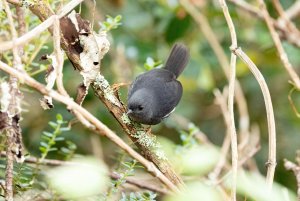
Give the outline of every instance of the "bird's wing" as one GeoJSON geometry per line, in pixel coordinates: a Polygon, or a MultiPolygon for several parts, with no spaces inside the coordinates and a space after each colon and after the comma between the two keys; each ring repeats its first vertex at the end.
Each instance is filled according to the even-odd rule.
{"type": "Polygon", "coordinates": [[[171,72],[164,69],[154,69],[150,71],[149,71],[138,76],[131,85],[129,90],[128,93],[128,97],[130,98],[133,92],[138,90],[139,89],[144,88],[148,88],[150,84],[152,86],[157,84],[161,82],[169,82],[176,79],[175,75],[171,72]]]}
{"type": "Polygon", "coordinates": [[[182,90],[183,92],[182,86],[180,82],[176,80],[172,80],[172,81],[167,82],[164,84],[160,94],[159,93],[160,107],[156,108],[159,110],[155,112],[155,113],[159,115],[160,118],[164,118],[168,116],[171,112],[173,112],[175,107],[176,107],[180,100],[182,96],[182,90]]]}

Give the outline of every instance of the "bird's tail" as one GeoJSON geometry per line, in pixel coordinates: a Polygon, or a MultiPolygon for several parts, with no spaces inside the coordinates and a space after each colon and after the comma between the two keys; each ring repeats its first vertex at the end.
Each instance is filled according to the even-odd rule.
{"type": "Polygon", "coordinates": [[[172,72],[178,77],[182,72],[186,66],[189,60],[189,52],[186,46],[182,44],[176,43],[172,48],[171,52],[166,63],[165,68],[166,69],[172,72]]]}

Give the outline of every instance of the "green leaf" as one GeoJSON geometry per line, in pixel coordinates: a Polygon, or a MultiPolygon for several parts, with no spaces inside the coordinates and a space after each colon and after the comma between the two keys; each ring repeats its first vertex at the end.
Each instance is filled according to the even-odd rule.
{"type": "Polygon", "coordinates": [[[60,149],[63,153],[67,154],[71,152],[68,148],[63,147],[60,149]]]}
{"type": "Polygon", "coordinates": [[[46,148],[44,147],[39,147],[39,150],[43,153],[47,152],[46,151],[46,148]]]}
{"type": "Polygon", "coordinates": [[[57,151],[57,148],[55,147],[52,148],[51,149],[50,147],[49,152],[53,151],[57,151]]]}
{"type": "Polygon", "coordinates": [[[46,137],[52,138],[53,135],[54,134],[46,131],[43,131],[43,135],[48,136],[46,137]]]}
{"type": "Polygon", "coordinates": [[[70,127],[61,127],[59,130],[62,132],[69,131],[70,131],[70,127]]]}
{"type": "Polygon", "coordinates": [[[60,122],[58,121],[63,122],[63,118],[61,114],[58,113],[56,116],[57,122],[60,122]]]}
{"type": "Polygon", "coordinates": [[[66,138],[62,137],[59,137],[55,138],[55,141],[62,141],[66,138]]]}
{"type": "Polygon", "coordinates": [[[50,121],[48,124],[53,128],[55,129],[58,125],[57,123],[50,121]]]}
{"type": "Polygon", "coordinates": [[[41,146],[46,148],[50,146],[46,143],[42,141],[40,143],[41,146]]]}
{"type": "Polygon", "coordinates": [[[44,134],[41,138],[45,140],[46,141],[48,141],[52,139],[46,136],[44,134]]]}
{"type": "Polygon", "coordinates": [[[116,23],[117,22],[120,22],[122,18],[122,16],[121,15],[117,15],[115,18],[116,23]]]}

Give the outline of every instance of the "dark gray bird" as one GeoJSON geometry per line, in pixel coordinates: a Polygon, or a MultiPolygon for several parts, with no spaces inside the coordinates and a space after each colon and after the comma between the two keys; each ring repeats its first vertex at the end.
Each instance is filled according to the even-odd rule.
{"type": "Polygon", "coordinates": [[[154,125],[160,123],[164,118],[168,117],[175,108],[179,102],[182,96],[182,91],[183,91],[181,83],[177,79],[182,72],[186,66],[189,60],[189,52],[187,48],[182,44],[175,44],[172,49],[164,68],[151,70],[140,75],[135,79],[130,88],[128,94],[128,111],[127,113],[130,119],[139,123],[150,125],[154,125]]]}

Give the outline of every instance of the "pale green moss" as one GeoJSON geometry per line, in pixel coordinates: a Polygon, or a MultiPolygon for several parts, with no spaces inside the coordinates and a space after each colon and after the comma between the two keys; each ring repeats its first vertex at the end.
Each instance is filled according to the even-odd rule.
{"type": "Polygon", "coordinates": [[[26,8],[28,8],[35,5],[37,2],[37,0],[22,0],[21,3],[21,5],[25,7],[26,8]]]}
{"type": "Polygon", "coordinates": [[[106,99],[115,105],[119,107],[121,107],[120,103],[114,94],[114,93],[109,84],[107,80],[99,73],[98,73],[95,80],[94,84],[102,90],[104,94],[105,99],[106,99]]]}
{"type": "Polygon", "coordinates": [[[137,132],[133,134],[129,134],[134,138],[139,138],[143,136],[144,134],[145,136],[145,131],[141,130],[137,130],[139,131],[135,131],[137,132]]]}
{"type": "Polygon", "coordinates": [[[156,136],[152,135],[148,135],[146,134],[142,136],[141,136],[138,141],[140,145],[141,143],[141,145],[146,147],[150,149],[157,147],[154,145],[158,144],[156,142],[156,136]]]}
{"type": "Polygon", "coordinates": [[[131,121],[126,113],[123,113],[122,117],[121,115],[121,119],[123,123],[128,125],[131,124],[131,121]]]}
{"type": "Polygon", "coordinates": [[[155,153],[158,158],[159,159],[163,160],[167,160],[167,156],[166,158],[164,151],[160,149],[156,149],[155,152],[155,153]]]}

